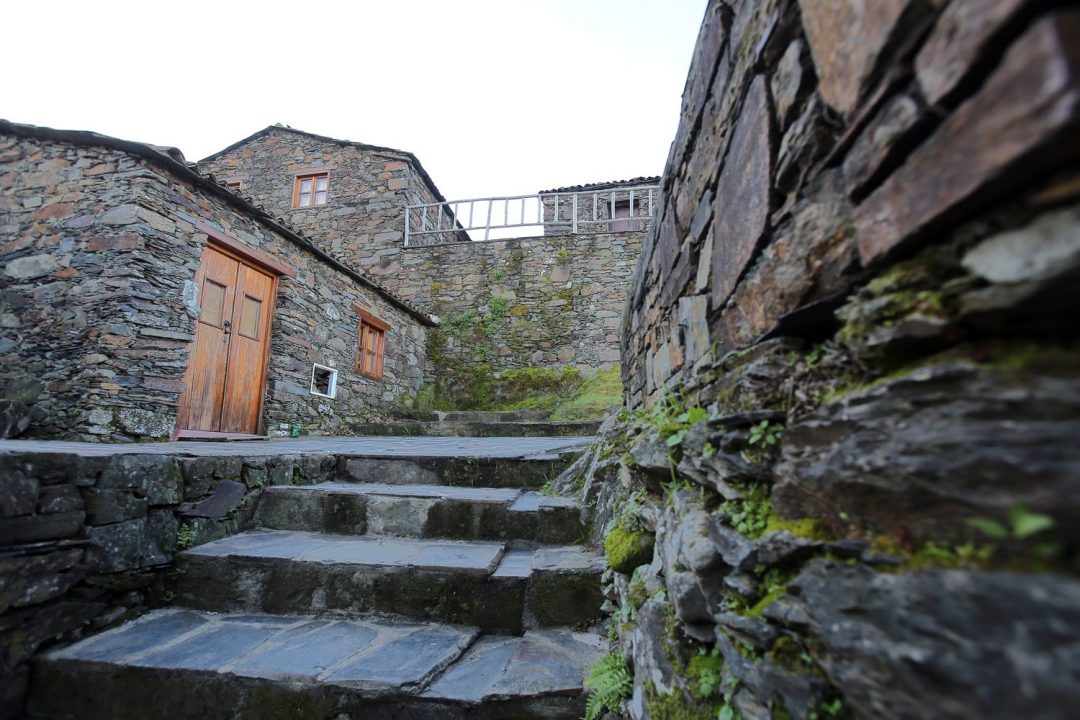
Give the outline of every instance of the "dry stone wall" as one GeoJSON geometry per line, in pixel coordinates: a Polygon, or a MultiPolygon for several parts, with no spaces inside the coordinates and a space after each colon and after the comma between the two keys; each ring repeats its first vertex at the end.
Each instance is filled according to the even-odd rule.
{"type": "Polygon", "coordinates": [[[342,432],[350,422],[363,422],[368,412],[415,391],[423,384],[427,330],[419,320],[345,272],[255,220],[218,195],[177,179],[155,163],[109,147],[53,141],[15,132],[2,135],[3,215],[2,294],[0,298],[3,398],[32,407],[31,434],[105,440],[165,437],[173,431],[197,310],[197,292],[192,282],[208,237],[194,226],[202,220],[249,246],[271,254],[298,272],[280,282],[273,328],[265,410],[267,430],[286,434],[294,424],[309,432],[342,432]],[[390,323],[383,380],[377,383],[353,372],[358,321],[357,304],[390,323]],[[308,393],[313,362],[338,368],[338,396],[332,400],[308,393]]]}
{"type": "Polygon", "coordinates": [[[183,457],[155,454],[125,454],[86,456],[47,452],[8,452],[0,455],[0,475],[5,490],[0,495],[0,674],[0,718],[22,718],[32,658],[51,647],[74,641],[137,616],[150,607],[169,602],[166,586],[177,551],[249,528],[264,485],[324,482],[334,477],[336,458],[323,454],[271,457],[183,457]]]}
{"type": "Polygon", "coordinates": [[[593,504],[595,539],[605,545],[613,659],[632,673],[632,689],[608,708],[634,718],[715,717],[770,718],[1067,718],[1076,713],[1080,659],[1080,484],[1080,339],[1073,313],[1080,301],[1080,61],[1075,46],[1080,14],[1062,4],[1013,0],[886,0],[870,3],[805,0],[709,2],[684,93],[681,123],[666,166],[659,220],[646,237],[625,314],[622,363],[628,407],[602,430],[603,440],[558,482],[593,504]]]}
{"type": "Polygon", "coordinates": [[[432,369],[435,374],[456,362],[489,365],[494,371],[526,367],[574,367],[587,374],[617,362],[621,311],[643,236],[641,232],[567,235],[408,248],[402,254],[398,292],[409,301],[440,316],[440,329],[431,333],[432,351],[443,359],[432,369]]]}

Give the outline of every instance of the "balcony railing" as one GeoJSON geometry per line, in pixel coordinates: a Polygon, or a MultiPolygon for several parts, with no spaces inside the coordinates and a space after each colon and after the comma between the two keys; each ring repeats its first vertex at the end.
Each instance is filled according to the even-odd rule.
{"type": "Polygon", "coordinates": [[[542,235],[615,232],[645,229],[654,216],[658,198],[658,186],[636,186],[601,190],[482,198],[409,205],[405,208],[404,246],[418,246],[542,235]]]}

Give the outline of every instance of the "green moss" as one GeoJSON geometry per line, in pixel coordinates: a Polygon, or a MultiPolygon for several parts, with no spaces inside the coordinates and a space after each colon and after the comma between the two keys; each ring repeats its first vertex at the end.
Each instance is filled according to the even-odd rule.
{"type": "Polygon", "coordinates": [[[835,539],[835,535],[825,523],[815,518],[803,518],[788,520],[772,515],[766,523],[763,535],[772,532],[786,531],[794,536],[822,542],[826,542],[835,539]]]}
{"type": "Polygon", "coordinates": [[[724,666],[724,658],[715,646],[711,652],[700,652],[692,657],[686,667],[685,676],[689,682],[691,694],[695,699],[706,702],[716,697],[722,681],[722,670],[724,666]]]}
{"type": "Polygon", "coordinates": [[[622,402],[623,389],[619,365],[599,370],[580,384],[571,395],[562,399],[554,409],[551,419],[556,422],[599,419],[606,413],[622,402]]]}
{"type": "Polygon", "coordinates": [[[772,603],[786,595],[788,585],[802,571],[802,564],[785,567],[774,567],[766,571],[761,579],[757,596],[745,600],[733,595],[730,601],[730,609],[734,612],[748,617],[759,618],[772,603]]]}
{"type": "Polygon", "coordinates": [[[616,526],[606,536],[604,540],[605,555],[607,560],[608,566],[617,572],[629,574],[637,567],[651,561],[655,539],[652,533],[644,532],[635,532],[616,526]]]}
{"type": "Polygon", "coordinates": [[[636,611],[640,609],[648,599],[648,592],[644,582],[640,575],[635,574],[629,584],[628,593],[628,599],[632,608],[636,611]]]}
{"type": "Polygon", "coordinates": [[[811,653],[792,637],[784,635],[776,640],[766,655],[766,659],[772,664],[798,675],[806,675],[810,674],[824,678],[825,674],[817,664],[811,653]]]}
{"type": "Polygon", "coordinates": [[[512,316],[520,318],[526,316],[529,312],[528,307],[524,304],[519,303],[510,308],[510,313],[512,316]]]}
{"type": "Polygon", "coordinates": [[[649,717],[653,720],[699,720],[716,717],[717,709],[708,704],[687,696],[677,689],[670,693],[660,693],[649,682],[646,686],[646,705],[649,717]]]}
{"type": "Polygon", "coordinates": [[[978,545],[974,543],[965,543],[958,545],[950,545],[932,541],[913,548],[906,547],[894,538],[886,535],[876,535],[871,540],[871,549],[876,553],[900,558],[902,565],[895,567],[896,572],[926,568],[967,569],[988,569],[994,565],[994,547],[990,545],[978,545]]]}
{"type": "Polygon", "coordinates": [[[986,343],[959,345],[937,353],[906,363],[872,379],[858,378],[851,376],[838,380],[821,399],[823,403],[835,402],[849,395],[866,393],[909,375],[923,368],[949,364],[965,364],[1017,375],[1030,373],[1051,375],[1063,377],[1074,377],[1080,374],[1080,349],[1075,344],[1067,345],[1029,343],[990,342],[986,343]]]}

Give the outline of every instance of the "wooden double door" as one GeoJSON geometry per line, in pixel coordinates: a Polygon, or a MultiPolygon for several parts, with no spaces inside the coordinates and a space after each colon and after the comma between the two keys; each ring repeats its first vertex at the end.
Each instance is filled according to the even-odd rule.
{"type": "Polygon", "coordinates": [[[180,398],[177,432],[253,434],[259,433],[277,278],[225,249],[207,244],[195,282],[199,290],[199,316],[185,379],[185,388],[180,398]]]}

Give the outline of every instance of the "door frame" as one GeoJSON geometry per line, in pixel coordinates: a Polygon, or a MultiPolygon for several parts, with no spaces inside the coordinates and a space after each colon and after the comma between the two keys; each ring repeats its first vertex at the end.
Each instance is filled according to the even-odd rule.
{"type": "MultiPolygon", "coordinates": [[[[248,439],[264,437],[265,431],[264,411],[272,335],[278,288],[281,277],[296,278],[296,270],[265,252],[251,247],[228,235],[219,229],[200,220],[195,225],[196,231],[207,234],[207,241],[203,248],[209,247],[243,264],[251,266],[269,276],[271,280],[270,297],[271,303],[268,314],[266,339],[261,360],[256,435],[179,428],[179,414],[171,439],[248,439]]],[[[194,336],[189,346],[189,364],[195,341],[194,336]]],[[[187,388],[187,368],[184,373],[185,393],[187,388]]]]}

